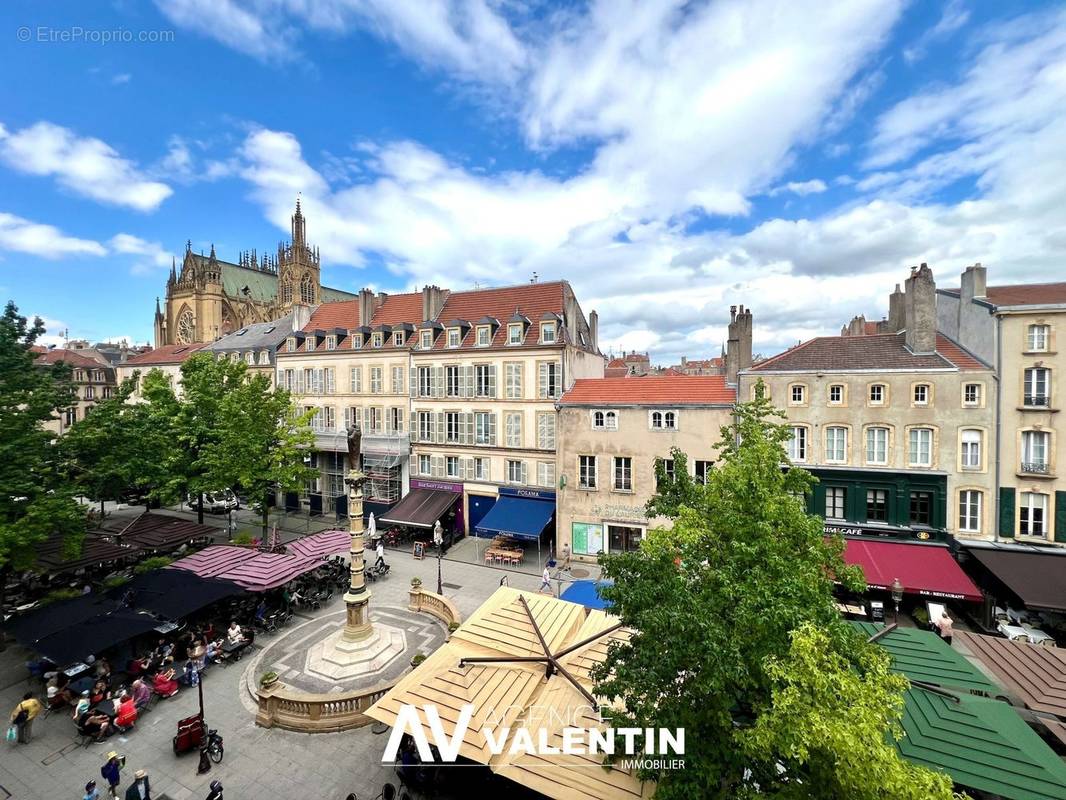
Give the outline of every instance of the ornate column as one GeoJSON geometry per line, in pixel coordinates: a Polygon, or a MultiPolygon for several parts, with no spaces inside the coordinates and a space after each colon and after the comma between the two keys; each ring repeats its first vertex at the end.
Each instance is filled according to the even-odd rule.
{"type": "Polygon", "coordinates": [[[368,638],[372,632],[372,625],[369,619],[369,604],[371,593],[366,586],[365,580],[363,506],[363,495],[362,486],[366,479],[365,475],[359,470],[350,470],[345,480],[349,490],[350,550],[350,586],[343,598],[347,607],[347,615],[346,624],[341,636],[344,641],[355,642],[368,638]]]}

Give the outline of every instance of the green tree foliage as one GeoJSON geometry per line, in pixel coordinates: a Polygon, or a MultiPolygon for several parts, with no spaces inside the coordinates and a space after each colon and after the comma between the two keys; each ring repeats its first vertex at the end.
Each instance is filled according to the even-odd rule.
{"type": "Polygon", "coordinates": [[[35,364],[36,355],[31,348],[44,332],[43,322],[38,317],[31,325],[9,301],[0,320],[0,487],[0,569],[29,567],[33,562],[36,546],[54,534],[63,537],[66,550],[72,554],[77,553],[86,522],[86,513],[75,501],[71,490],[62,479],[53,436],[43,425],[72,404],[74,397],[69,368],[60,364],[47,367],[35,364]]]}
{"type": "MultiPolygon", "coordinates": [[[[636,631],[628,644],[613,648],[596,672],[598,691],[617,707],[618,724],[686,729],[686,769],[644,773],[658,781],[658,797],[666,800],[771,796],[791,784],[810,786],[813,772],[809,764],[771,746],[754,747],[748,732],[771,709],[781,679],[774,664],[787,664],[793,632],[809,625],[820,632],[825,649],[861,673],[868,646],[839,616],[832,595],[833,577],[852,589],[863,589],[861,571],[843,564],[843,540],[824,537],[822,519],[806,513],[803,499],[815,480],[804,470],[782,468],[789,431],[778,421],[782,417],[759,392],[755,401],[740,405],[717,446],[721,458],[703,486],[689,482],[674,488],[663,475],[662,492],[648,507],[675,517],[672,529],[651,531],[637,552],[603,556],[604,576],[615,582],[602,591],[626,625],[636,631]]],[[[898,686],[872,686],[870,702],[895,708],[899,699],[898,686]]],[[[856,759],[883,740],[865,742],[855,733],[856,759]]],[[[898,757],[890,762],[896,770],[908,769],[898,757]]],[[[841,786],[860,780],[841,776],[841,786]]],[[[755,743],[775,741],[767,734],[755,743]]],[[[848,793],[817,796],[848,798],[848,793]]]]}

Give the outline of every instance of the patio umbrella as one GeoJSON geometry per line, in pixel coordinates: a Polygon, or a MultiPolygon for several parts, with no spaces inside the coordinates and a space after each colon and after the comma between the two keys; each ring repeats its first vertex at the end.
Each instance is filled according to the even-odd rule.
{"type": "Polygon", "coordinates": [[[367,532],[368,538],[372,541],[377,536],[376,529],[376,522],[375,517],[373,512],[370,512],[367,528],[367,532]]]}

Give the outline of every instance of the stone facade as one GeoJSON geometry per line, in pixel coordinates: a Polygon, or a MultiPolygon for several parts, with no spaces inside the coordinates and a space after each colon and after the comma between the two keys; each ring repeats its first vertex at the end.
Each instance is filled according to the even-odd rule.
{"type": "Polygon", "coordinates": [[[53,419],[45,423],[45,428],[58,435],[62,435],[76,422],[83,419],[96,403],[112,396],[117,387],[116,370],[103,357],[94,357],[92,350],[45,349],[41,348],[35,362],[42,366],[58,363],[66,364],[71,369],[71,379],[75,394],[75,400],[71,407],[63,410],[53,419]]]}

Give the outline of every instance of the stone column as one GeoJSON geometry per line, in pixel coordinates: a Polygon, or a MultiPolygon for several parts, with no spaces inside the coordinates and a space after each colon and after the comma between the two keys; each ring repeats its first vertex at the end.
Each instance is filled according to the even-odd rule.
{"type": "Polygon", "coordinates": [[[355,642],[368,638],[372,632],[372,627],[369,617],[369,604],[371,593],[366,586],[365,579],[362,474],[354,471],[349,473],[347,482],[349,486],[350,552],[350,586],[343,598],[347,607],[347,621],[341,637],[344,641],[355,642]]]}

